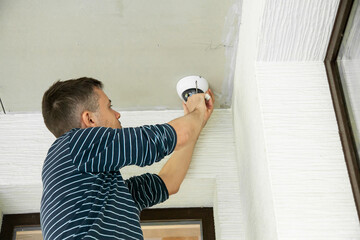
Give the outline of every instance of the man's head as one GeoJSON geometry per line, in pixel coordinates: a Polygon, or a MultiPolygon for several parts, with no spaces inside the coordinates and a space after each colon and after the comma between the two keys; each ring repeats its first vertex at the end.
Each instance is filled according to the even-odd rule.
{"type": "Polygon", "coordinates": [[[57,137],[59,137],[73,128],[99,127],[100,126],[116,128],[121,128],[121,123],[117,120],[120,118],[120,114],[111,108],[111,102],[103,91],[102,92],[103,85],[100,81],[90,78],[84,77],[77,79],[73,79],[65,81],[56,81],[45,93],[42,102],[42,112],[45,124],[50,131],[57,137]]]}

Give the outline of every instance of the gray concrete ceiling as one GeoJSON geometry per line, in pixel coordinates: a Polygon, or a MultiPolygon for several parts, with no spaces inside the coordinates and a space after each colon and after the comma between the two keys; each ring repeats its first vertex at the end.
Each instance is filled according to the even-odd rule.
{"type": "Polygon", "coordinates": [[[102,0],[67,0],[63,1],[45,0],[2,0],[0,4],[0,95],[7,112],[41,111],[41,99],[45,90],[56,80],[63,80],[85,76],[96,78],[104,82],[106,91],[116,109],[131,110],[181,109],[181,102],[176,93],[176,84],[179,79],[188,75],[200,75],[208,79],[210,86],[215,92],[217,100],[216,108],[228,108],[231,104],[234,58],[238,25],[240,0],[210,0],[198,1],[184,0],[172,1],[158,0],[152,1],[102,0]]]}

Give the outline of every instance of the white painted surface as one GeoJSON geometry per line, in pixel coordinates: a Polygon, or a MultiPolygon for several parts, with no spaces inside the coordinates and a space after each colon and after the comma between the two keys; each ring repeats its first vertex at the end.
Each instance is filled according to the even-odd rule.
{"type": "Polygon", "coordinates": [[[234,78],[236,63],[238,44],[239,31],[240,27],[242,10],[242,4],[243,0],[236,0],[233,4],[229,10],[225,18],[225,24],[223,37],[222,41],[226,47],[225,52],[226,59],[225,72],[225,80],[223,83],[221,96],[219,96],[220,101],[225,108],[226,105],[231,106],[234,83],[234,78]]]}
{"type": "Polygon", "coordinates": [[[237,22],[225,21],[227,14],[233,14],[233,5],[241,0],[214,0],[202,1],[182,0],[172,1],[156,0],[152,1],[108,0],[64,0],[60,2],[55,0],[2,0],[0,10],[0,95],[8,112],[29,111],[40,111],[42,94],[54,81],[86,76],[98,78],[104,82],[107,92],[117,107],[130,110],[180,109],[177,96],[173,93],[178,80],[188,75],[200,75],[208,79],[218,98],[217,105],[229,108],[228,102],[229,89],[223,88],[223,84],[232,83],[232,76],[228,70],[232,54],[236,38],[225,38],[230,30],[235,30],[233,36],[237,36],[237,22]]]}
{"type": "Polygon", "coordinates": [[[262,25],[258,40],[259,44],[258,61],[322,61],[325,57],[326,52],[338,6],[340,0],[271,0],[266,2],[262,21],[262,25]]]}
{"type": "Polygon", "coordinates": [[[243,1],[243,11],[240,32],[236,74],[234,80],[233,111],[236,146],[238,158],[240,186],[242,204],[245,230],[245,239],[317,239],[360,239],[360,228],[350,183],[345,163],[323,61],[339,1],[296,1],[292,0],[252,1],[243,1]]]}
{"type": "Polygon", "coordinates": [[[342,149],[324,65],[322,62],[305,62],[283,63],[256,63],[256,73],[263,119],[266,149],[271,179],[279,239],[360,239],[360,229],[353,197],[342,149]]]}
{"type": "Polygon", "coordinates": [[[276,222],[274,210],[272,189],[264,138],[262,113],[259,101],[259,94],[256,79],[256,73],[255,64],[258,48],[257,42],[265,1],[252,1],[248,0],[243,2],[242,10],[243,9],[239,41],[239,45],[237,63],[234,81],[233,110],[234,125],[236,144],[236,148],[238,159],[238,173],[240,181],[241,202],[243,211],[242,215],[244,223],[244,236],[239,237],[239,239],[257,240],[277,240],[277,235],[276,222]]]}
{"type": "MultiPolygon", "coordinates": [[[[239,185],[237,171],[233,131],[232,114],[231,110],[216,110],[203,131],[196,146],[192,163],[185,180],[178,194],[171,196],[169,200],[156,207],[209,207],[214,206],[217,239],[229,239],[238,240],[242,234],[243,228],[241,220],[240,198],[239,185]]],[[[35,113],[33,114],[14,114],[0,115],[0,207],[5,214],[39,212],[42,187],[41,182],[41,173],[42,163],[50,146],[55,139],[47,130],[43,123],[41,114],[35,113]]],[[[143,112],[122,112],[121,122],[125,126],[135,126],[167,122],[182,115],[182,111],[147,111],[143,112]]],[[[168,159],[164,160],[150,167],[143,168],[133,167],[126,167],[121,171],[125,177],[141,174],[146,171],[157,173],[168,159]]]]}

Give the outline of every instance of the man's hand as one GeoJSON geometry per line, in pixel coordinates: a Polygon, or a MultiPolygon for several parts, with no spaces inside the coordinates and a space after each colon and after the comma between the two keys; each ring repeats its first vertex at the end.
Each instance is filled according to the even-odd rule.
{"type": "Polygon", "coordinates": [[[214,96],[211,90],[210,88],[204,95],[203,93],[195,94],[189,97],[187,103],[183,103],[184,115],[186,115],[196,109],[202,110],[200,111],[204,113],[204,121],[202,126],[204,127],[211,115],[213,111],[214,105],[214,96]],[[205,101],[205,94],[209,94],[210,98],[208,101],[205,101]]]}
{"type": "Polygon", "coordinates": [[[175,150],[179,150],[186,145],[191,142],[195,143],[201,131],[207,122],[211,115],[213,111],[214,105],[214,97],[212,91],[208,90],[206,93],[210,95],[210,99],[207,101],[205,101],[205,94],[203,93],[195,94],[188,98],[188,100],[186,104],[183,103],[184,112],[184,116],[173,120],[168,123],[175,129],[177,136],[177,144],[175,150]]]}

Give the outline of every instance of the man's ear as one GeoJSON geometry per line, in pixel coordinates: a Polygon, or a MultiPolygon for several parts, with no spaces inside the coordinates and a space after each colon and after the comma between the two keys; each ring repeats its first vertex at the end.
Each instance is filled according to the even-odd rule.
{"type": "Polygon", "coordinates": [[[89,111],[84,111],[81,115],[81,128],[97,127],[95,126],[97,126],[96,121],[97,123],[97,119],[94,113],[89,111]]]}

